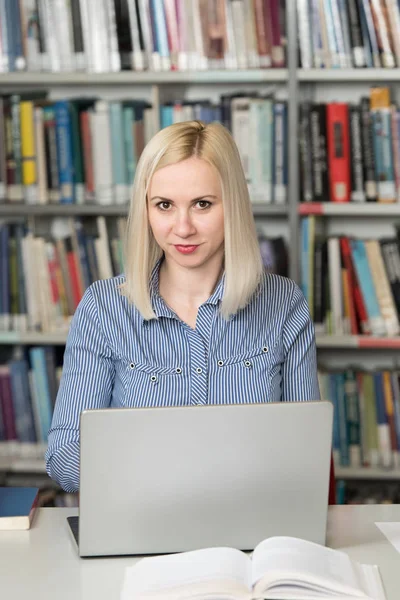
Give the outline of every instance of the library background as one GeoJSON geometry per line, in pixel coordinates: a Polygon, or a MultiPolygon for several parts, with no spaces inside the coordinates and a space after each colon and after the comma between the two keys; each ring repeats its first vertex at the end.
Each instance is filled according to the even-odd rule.
{"type": "Polygon", "coordinates": [[[44,506],[75,505],[77,497],[63,493],[46,475],[43,457],[60,375],[66,336],[71,317],[86,287],[95,280],[123,272],[122,240],[135,165],[146,142],[162,127],[183,120],[221,121],[232,133],[239,148],[250,191],[265,267],[299,282],[307,298],[316,328],[321,394],[335,405],[333,446],[338,503],[400,503],[400,107],[400,2],[394,0],[165,0],[5,0],[0,3],[0,485],[39,485],[44,506]]]}

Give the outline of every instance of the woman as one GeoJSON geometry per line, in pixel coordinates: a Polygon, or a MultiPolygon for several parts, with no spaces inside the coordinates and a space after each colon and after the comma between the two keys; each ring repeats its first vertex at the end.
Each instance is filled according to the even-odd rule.
{"type": "Polygon", "coordinates": [[[47,472],[68,492],[79,489],[79,414],[84,409],[107,407],[128,407],[319,400],[314,332],[306,302],[297,285],[289,279],[264,273],[245,179],[236,145],[226,129],[217,123],[206,125],[196,121],[176,124],[161,130],[147,145],[138,164],[128,221],[125,276],[95,282],[86,291],[75,313],[67,341],[62,378],[55,408],[46,457],[47,472]]]}

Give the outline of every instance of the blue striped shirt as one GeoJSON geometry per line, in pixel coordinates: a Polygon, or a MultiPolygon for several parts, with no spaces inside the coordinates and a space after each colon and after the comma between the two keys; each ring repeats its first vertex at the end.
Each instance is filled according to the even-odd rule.
{"type": "Polygon", "coordinates": [[[151,300],[157,319],[146,321],[117,288],[124,280],[123,276],[97,281],[87,289],[75,313],[67,339],[62,376],[49,435],[46,456],[47,473],[67,491],[76,491],[79,487],[79,418],[81,410],[108,407],[140,407],[314,400],[319,398],[314,330],[305,298],[297,285],[289,279],[266,273],[260,288],[246,307],[227,321],[220,316],[218,308],[223,295],[224,277],[220,280],[214,292],[206,302],[199,307],[195,330],[180,320],[158,293],[159,264],[153,272],[150,284],[151,300]]]}

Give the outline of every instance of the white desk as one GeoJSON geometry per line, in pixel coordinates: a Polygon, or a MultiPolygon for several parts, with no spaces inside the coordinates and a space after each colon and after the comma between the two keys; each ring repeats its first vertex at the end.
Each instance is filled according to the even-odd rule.
{"type": "MultiPolygon", "coordinates": [[[[125,567],[134,563],[136,558],[119,558],[79,559],[66,522],[66,516],[78,514],[76,509],[64,509],[48,508],[39,510],[31,530],[26,532],[0,532],[0,598],[12,600],[93,600],[119,600],[125,567]]],[[[374,524],[375,521],[400,521],[400,505],[384,505],[380,506],[339,506],[330,508],[328,526],[328,545],[345,551],[353,558],[361,562],[378,564],[385,586],[388,600],[398,600],[400,592],[400,556],[374,524]]]]}

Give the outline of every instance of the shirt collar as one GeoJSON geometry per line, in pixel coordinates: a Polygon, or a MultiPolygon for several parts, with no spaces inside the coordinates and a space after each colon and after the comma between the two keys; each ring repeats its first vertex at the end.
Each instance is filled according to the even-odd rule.
{"type": "MultiPolygon", "coordinates": [[[[154,266],[150,278],[150,296],[153,309],[157,318],[161,317],[176,318],[175,313],[168,307],[159,293],[159,275],[161,264],[163,260],[162,256],[154,266]]],[[[225,273],[223,273],[212,295],[206,300],[205,304],[217,305],[222,300],[225,286],[225,273]]]]}

